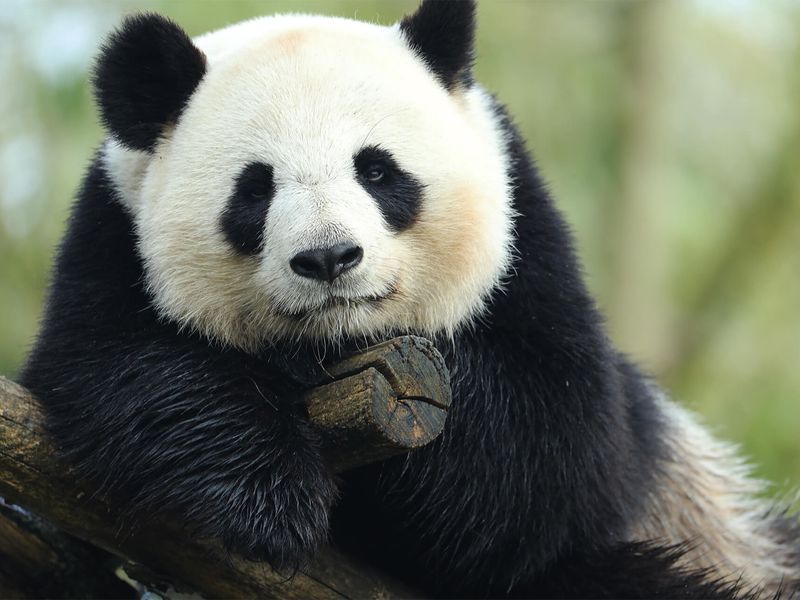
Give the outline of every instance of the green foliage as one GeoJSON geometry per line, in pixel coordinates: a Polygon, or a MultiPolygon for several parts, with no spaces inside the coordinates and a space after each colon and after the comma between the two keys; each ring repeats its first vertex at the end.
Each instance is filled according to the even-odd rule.
{"type": "MultiPolygon", "coordinates": [[[[787,2],[565,2],[542,0],[535,2],[483,1],[479,10],[478,78],[511,106],[555,194],[574,226],[590,283],[609,319],[612,336],[680,399],[707,417],[720,435],[742,443],[764,475],[781,484],[800,485],[800,179],[800,90],[797,33],[800,28],[800,4],[787,2]]],[[[155,10],[173,17],[193,35],[260,14],[284,11],[318,12],[391,23],[416,2],[328,0],[284,1],[62,3],[6,0],[0,26],[0,76],[5,84],[0,107],[0,372],[14,376],[33,338],[41,308],[52,254],[64,227],[70,200],[101,136],[86,79],[91,58],[103,36],[126,11],[155,10]]]]}

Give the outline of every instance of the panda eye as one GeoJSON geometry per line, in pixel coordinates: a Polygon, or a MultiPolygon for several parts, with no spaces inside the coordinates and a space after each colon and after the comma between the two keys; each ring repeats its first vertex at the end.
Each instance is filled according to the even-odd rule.
{"type": "Polygon", "coordinates": [[[238,197],[243,204],[258,204],[269,202],[274,194],[275,188],[273,178],[272,168],[268,165],[254,162],[247,165],[240,174],[236,181],[236,193],[238,197]]]}
{"type": "Polygon", "coordinates": [[[249,200],[253,202],[262,202],[267,200],[271,197],[271,193],[266,190],[252,189],[247,192],[246,197],[249,200]]]}
{"type": "Polygon", "coordinates": [[[371,183],[381,183],[387,177],[387,170],[385,166],[379,163],[373,163],[366,166],[362,172],[361,175],[365,180],[371,183]]]}
{"type": "Polygon", "coordinates": [[[382,163],[374,162],[359,168],[359,174],[364,181],[368,181],[370,183],[383,183],[387,178],[389,170],[387,166],[382,163]]]}
{"type": "Polygon", "coordinates": [[[359,150],[353,157],[354,173],[359,184],[375,201],[390,229],[400,231],[410,226],[414,223],[421,208],[424,185],[409,172],[403,169],[388,150],[379,146],[367,146],[359,150]]]}

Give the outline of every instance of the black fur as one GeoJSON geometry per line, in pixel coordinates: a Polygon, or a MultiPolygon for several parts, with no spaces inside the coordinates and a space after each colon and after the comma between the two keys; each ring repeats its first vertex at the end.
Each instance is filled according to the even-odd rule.
{"type": "Polygon", "coordinates": [[[245,166],[236,179],[228,204],[223,212],[220,225],[225,236],[234,249],[243,254],[258,254],[263,248],[264,226],[270,203],[275,192],[272,167],[261,162],[254,162],[245,166]]]}
{"type": "Polygon", "coordinates": [[[518,587],[511,596],[521,598],[567,598],[582,599],[589,598],[670,600],[674,599],[697,600],[737,598],[741,600],[754,600],[761,596],[759,588],[748,588],[739,582],[731,583],[723,581],[711,573],[703,570],[692,571],[679,567],[676,563],[688,547],[660,547],[645,543],[624,543],[590,552],[581,552],[564,558],[547,570],[532,583],[518,587]]]}
{"type": "Polygon", "coordinates": [[[399,167],[389,152],[379,147],[371,146],[362,149],[354,158],[354,164],[359,182],[378,204],[386,222],[393,230],[398,231],[408,228],[414,223],[418,215],[421,205],[424,186],[412,175],[399,167]],[[366,175],[369,170],[375,166],[380,167],[383,173],[381,180],[376,182],[369,180],[366,175]]]}
{"type": "Polygon", "coordinates": [[[471,81],[471,69],[474,57],[475,17],[475,0],[423,0],[415,14],[406,17],[400,22],[400,27],[410,47],[416,51],[440,81],[448,90],[452,90],[459,84],[468,85],[471,81]]]}
{"type": "Polygon", "coordinates": [[[120,29],[110,35],[101,52],[95,68],[94,82],[96,100],[105,126],[120,142],[133,149],[152,151],[165,127],[176,122],[191,95],[204,76],[206,69],[205,57],[181,28],[164,17],[154,14],[142,14],[126,18],[120,29]]]}

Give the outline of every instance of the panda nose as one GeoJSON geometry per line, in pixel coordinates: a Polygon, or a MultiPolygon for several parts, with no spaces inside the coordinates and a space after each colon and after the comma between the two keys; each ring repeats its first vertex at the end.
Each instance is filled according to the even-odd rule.
{"type": "Polygon", "coordinates": [[[290,267],[294,272],[302,277],[321,280],[331,283],[343,273],[357,266],[363,258],[363,249],[349,242],[344,242],[327,249],[315,249],[303,251],[295,255],[290,261],[290,267]]]}

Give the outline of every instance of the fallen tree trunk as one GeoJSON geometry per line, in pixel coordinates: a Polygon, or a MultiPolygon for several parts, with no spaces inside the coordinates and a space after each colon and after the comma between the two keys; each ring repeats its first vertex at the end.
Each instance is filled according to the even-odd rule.
{"type": "MultiPolygon", "coordinates": [[[[326,598],[366,598],[409,597],[410,591],[333,550],[325,549],[314,564],[289,580],[266,565],[226,554],[216,541],[196,539],[175,524],[163,521],[134,524],[120,522],[119,512],[111,500],[97,497],[57,456],[43,429],[43,411],[36,399],[15,383],[0,377],[0,495],[43,518],[57,528],[137,565],[130,569],[134,577],[160,589],[194,592],[209,598],[219,597],[326,598]]],[[[330,380],[307,392],[310,419],[319,427],[326,441],[326,455],[333,469],[339,471],[418,448],[434,439],[441,432],[450,400],[448,375],[441,356],[428,341],[418,338],[404,337],[376,346],[329,369],[330,380]]],[[[35,533],[22,530],[1,513],[6,529],[20,535],[0,538],[0,555],[5,554],[18,562],[20,569],[36,572],[36,562],[54,560],[52,549],[38,543],[35,533]],[[2,546],[24,538],[31,551],[27,553],[2,546]]]]}

